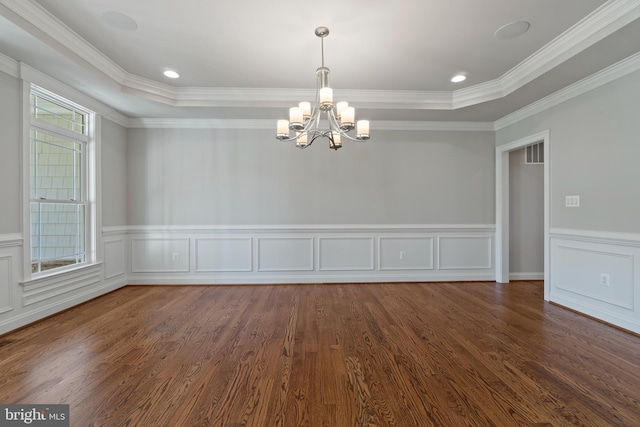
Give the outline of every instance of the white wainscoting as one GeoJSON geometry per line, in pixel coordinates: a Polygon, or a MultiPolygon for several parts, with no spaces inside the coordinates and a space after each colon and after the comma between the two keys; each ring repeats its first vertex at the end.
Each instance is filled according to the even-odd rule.
{"type": "Polygon", "coordinates": [[[22,250],[22,237],[18,234],[0,235],[0,325],[2,319],[12,316],[13,312],[17,305],[15,298],[15,290],[16,284],[19,280],[20,266],[20,261],[22,250]]]}
{"type": "Polygon", "coordinates": [[[253,240],[249,237],[212,237],[208,238],[195,238],[195,272],[249,272],[253,270],[253,240]]]}
{"type": "Polygon", "coordinates": [[[640,334],[640,235],[552,229],[551,236],[551,278],[550,301],[554,302],[640,334]]]}
{"type": "Polygon", "coordinates": [[[495,280],[493,253],[494,225],[293,225],[288,226],[201,226],[197,227],[179,226],[156,227],[148,226],[135,226],[115,228],[107,232],[126,236],[131,252],[130,268],[126,275],[130,284],[224,284],[271,283],[363,282],[428,281],[495,280]]]}
{"type": "Polygon", "coordinates": [[[374,237],[368,237],[349,236],[339,237],[324,237],[320,236],[318,239],[318,258],[319,256],[318,269],[321,271],[370,271],[374,270],[374,237]]]}
{"type": "Polygon", "coordinates": [[[105,257],[105,264],[100,262],[57,274],[25,279],[23,240],[21,235],[0,235],[0,334],[3,334],[119,288],[127,284],[127,262],[128,252],[124,244],[129,238],[126,234],[115,233],[105,238],[102,252],[105,257]]]}
{"type": "Polygon", "coordinates": [[[2,314],[13,310],[12,287],[13,289],[13,277],[12,258],[9,256],[0,256],[0,314],[2,314]]]}
{"type": "Polygon", "coordinates": [[[126,254],[128,253],[125,249],[125,239],[122,237],[111,237],[104,239],[104,279],[107,280],[117,277],[126,275],[126,254]]]}
{"type": "Polygon", "coordinates": [[[493,267],[492,256],[493,239],[491,235],[457,235],[453,236],[438,236],[438,268],[442,270],[490,269],[493,267]]]}
{"type": "Polygon", "coordinates": [[[434,237],[426,235],[424,236],[383,236],[379,238],[379,269],[383,271],[388,270],[434,270],[434,237]]]}
{"type": "Polygon", "coordinates": [[[190,272],[190,242],[188,238],[159,237],[155,238],[136,237],[132,239],[131,253],[132,255],[132,273],[165,273],[190,272]]]}
{"type": "Polygon", "coordinates": [[[308,271],[314,270],[313,249],[313,237],[257,237],[257,270],[261,272],[308,271]]]}
{"type": "Polygon", "coordinates": [[[86,290],[82,288],[88,288],[101,283],[102,265],[98,264],[94,264],[67,272],[45,277],[38,278],[22,283],[23,291],[22,295],[23,305],[25,307],[59,297],[70,292],[78,293],[86,290]]]}

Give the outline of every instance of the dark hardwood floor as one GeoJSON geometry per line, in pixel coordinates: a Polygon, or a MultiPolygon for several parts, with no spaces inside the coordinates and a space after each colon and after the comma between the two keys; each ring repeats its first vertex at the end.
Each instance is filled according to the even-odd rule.
{"type": "Polygon", "coordinates": [[[544,302],[541,282],[516,282],[506,285],[483,282],[458,283],[216,286],[129,286],[0,338],[0,403],[69,403],[72,426],[399,426],[640,426],[640,337],[544,302]]]}

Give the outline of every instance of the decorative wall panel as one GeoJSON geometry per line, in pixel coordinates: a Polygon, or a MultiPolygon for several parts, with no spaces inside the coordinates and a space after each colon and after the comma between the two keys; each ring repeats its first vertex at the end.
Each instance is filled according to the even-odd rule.
{"type": "Polygon", "coordinates": [[[374,270],[374,239],[370,237],[319,237],[319,270],[324,271],[349,271],[374,270]]]}
{"type": "Polygon", "coordinates": [[[252,271],[252,239],[249,237],[216,237],[214,238],[199,238],[195,239],[195,253],[196,263],[195,270],[198,272],[248,272],[252,271]]]}

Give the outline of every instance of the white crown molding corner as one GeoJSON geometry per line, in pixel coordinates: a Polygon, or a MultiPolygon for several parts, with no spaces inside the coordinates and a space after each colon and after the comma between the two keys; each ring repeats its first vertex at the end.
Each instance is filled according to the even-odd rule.
{"type": "Polygon", "coordinates": [[[19,76],[19,66],[17,61],[10,57],[0,53],[0,71],[13,77],[18,78],[19,76]]]}
{"type": "Polygon", "coordinates": [[[502,96],[506,96],[583,50],[603,39],[632,21],[640,17],[640,0],[610,0],[597,9],[503,75],[499,79],[503,92],[502,96]]]}
{"type": "Polygon", "coordinates": [[[33,83],[68,99],[72,102],[76,103],[101,115],[105,118],[124,127],[128,125],[129,120],[126,116],[88,95],[73,88],[22,62],[18,62],[18,77],[30,83],[33,83]]]}
{"type": "Polygon", "coordinates": [[[40,5],[32,0],[2,0],[2,4],[23,20],[23,22],[13,22],[67,57],[80,59],[81,65],[89,64],[94,68],[94,72],[103,74],[119,84],[125,80],[126,72],[114,62],[40,5]]]}
{"type": "Polygon", "coordinates": [[[125,128],[129,125],[130,118],[115,110],[107,107],[109,109],[104,111],[100,112],[103,118],[108,120],[112,122],[125,128]]]}
{"type": "Polygon", "coordinates": [[[500,80],[497,79],[465,88],[456,90],[452,93],[452,109],[458,109],[501,98],[505,96],[503,86],[500,80]]]}
{"type": "MultiPolygon", "coordinates": [[[[362,104],[364,108],[425,109],[456,109],[504,97],[580,51],[590,46],[640,16],[640,0],[610,0],[542,48],[497,79],[452,92],[444,91],[372,91],[342,90],[339,94],[362,104]]],[[[169,105],[182,106],[255,106],[263,102],[271,106],[278,106],[291,100],[305,98],[308,91],[276,89],[209,88],[180,88],[128,73],[33,0],[2,0],[2,5],[15,15],[16,24],[66,56],[74,59],[82,66],[89,67],[91,71],[111,79],[120,86],[122,91],[169,105]]],[[[0,61],[0,70],[13,70],[11,61],[0,61]]],[[[113,120],[122,124],[122,117],[113,120]]]]}
{"type": "MultiPolygon", "coordinates": [[[[507,95],[573,55],[605,37],[640,16],[640,0],[610,0],[598,9],[498,79],[453,92],[373,91],[343,91],[350,99],[363,102],[373,108],[377,105],[395,104],[397,108],[456,109],[499,98],[507,95]]],[[[3,4],[27,22],[40,30],[58,50],[65,50],[81,58],[122,86],[123,91],[171,105],[188,106],[242,106],[244,102],[254,102],[259,101],[272,102],[285,96],[288,102],[292,92],[275,89],[254,89],[178,88],[128,73],[35,2],[22,0],[3,0],[3,4]]]]}
{"type": "Polygon", "coordinates": [[[575,83],[564,88],[504,117],[499,119],[494,122],[495,130],[499,130],[567,101],[636,71],[640,70],[640,52],[631,56],[575,83]]]}

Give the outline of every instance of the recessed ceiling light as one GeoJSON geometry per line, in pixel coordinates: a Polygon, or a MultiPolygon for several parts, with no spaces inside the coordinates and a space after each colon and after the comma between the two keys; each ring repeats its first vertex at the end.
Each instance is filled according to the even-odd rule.
{"type": "Polygon", "coordinates": [[[466,78],[466,76],[462,74],[458,74],[451,78],[451,82],[456,83],[458,83],[464,81],[466,78]]]}
{"type": "Polygon", "coordinates": [[[502,26],[494,32],[494,37],[498,39],[509,39],[517,37],[523,34],[529,30],[530,26],[529,22],[523,21],[515,21],[502,26]]]}
{"type": "Polygon", "coordinates": [[[176,71],[172,70],[167,70],[163,72],[164,75],[169,78],[176,79],[180,77],[180,76],[176,71]]]}
{"type": "Polygon", "coordinates": [[[134,20],[128,16],[118,12],[114,11],[107,11],[99,13],[101,18],[102,18],[104,22],[117,29],[128,31],[135,31],[138,26],[134,20]]]}

